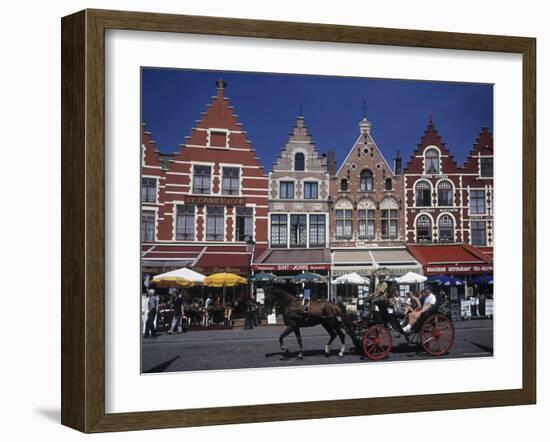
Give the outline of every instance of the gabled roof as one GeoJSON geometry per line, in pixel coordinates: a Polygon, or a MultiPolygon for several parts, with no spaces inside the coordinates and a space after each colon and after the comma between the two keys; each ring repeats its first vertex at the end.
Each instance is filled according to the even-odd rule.
{"type": "Polygon", "coordinates": [[[416,148],[403,170],[403,173],[407,173],[412,163],[418,160],[417,156],[422,156],[425,148],[432,145],[436,146],[444,156],[448,156],[450,163],[457,170],[458,166],[453,156],[447,148],[445,142],[443,141],[436,128],[431,117],[430,118],[427,127],[416,148]]]}
{"type": "Polygon", "coordinates": [[[463,166],[464,170],[468,170],[477,171],[477,158],[478,154],[482,156],[491,156],[494,154],[493,147],[493,139],[492,135],[487,127],[483,127],[474,144],[472,149],[469,154],[463,166]]]}

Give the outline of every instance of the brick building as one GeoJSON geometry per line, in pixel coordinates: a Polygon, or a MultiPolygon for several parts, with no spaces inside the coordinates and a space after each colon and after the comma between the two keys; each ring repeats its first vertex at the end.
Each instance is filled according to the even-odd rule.
{"type": "Polygon", "coordinates": [[[395,170],[388,164],[371,135],[372,124],[364,117],[359,124],[359,136],[335,175],[331,177],[330,192],[332,205],[330,213],[331,234],[330,243],[333,254],[332,275],[337,276],[354,271],[365,276],[394,276],[419,269],[418,263],[405,251],[403,185],[403,178],[401,174],[401,160],[398,154],[394,162],[395,170]]]}
{"type": "Polygon", "coordinates": [[[141,177],[141,239],[142,243],[154,243],[157,238],[157,222],[162,205],[165,198],[166,163],[163,163],[161,155],[151,137],[151,133],[145,130],[145,125],[141,126],[141,164],[142,168],[141,177]]]}
{"type": "Polygon", "coordinates": [[[493,169],[494,152],[492,136],[487,128],[483,128],[476,141],[463,167],[462,182],[464,206],[462,214],[463,228],[465,241],[492,255],[492,249],[494,240],[493,231],[494,216],[493,201],[494,192],[493,169]]]}
{"type": "MultiPolygon", "coordinates": [[[[259,162],[242,126],[225,96],[225,83],[221,80],[216,82],[217,93],[177,153],[166,161],[169,167],[165,171],[159,154],[147,156],[143,173],[160,170],[155,216],[154,238],[148,235],[142,243],[143,268],[166,269],[185,265],[206,274],[222,271],[229,271],[245,275],[249,273],[250,255],[246,249],[246,242],[252,239],[256,244],[256,253],[260,253],[267,248],[268,196],[268,178],[259,162]]],[[[150,226],[146,225],[143,229],[150,231],[150,226]]]]}
{"type": "Polygon", "coordinates": [[[304,117],[300,115],[296,119],[292,132],[280,153],[269,175],[269,249],[256,260],[253,267],[258,270],[289,272],[301,270],[313,270],[326,274],[330,268],[329,237],[329,175],[327,169],[327,157],[317,150],[304,123],[304,117]]]}
{"type": "Polygon", "coordinates": [[[430,119],[428,126],[421,140],[404,170],[404,186],[406,210],[405,230],[408,243],[466,243],[478,246],[492,246],[492,227],[493,209],[492,205],[493,185],[493,138],[486,128],[481,132],[463,167],[459,167],[430,119]]]}

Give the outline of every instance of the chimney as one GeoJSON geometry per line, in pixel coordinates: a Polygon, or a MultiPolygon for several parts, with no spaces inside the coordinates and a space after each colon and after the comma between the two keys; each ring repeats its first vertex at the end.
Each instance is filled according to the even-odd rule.
{"type": "Polygon", "coordinates": [[[327,171],[331,177],[336,175],[336,164],[335,153],[333,148],[329,148],[327,155],[327,171]]]}
{"type": "Polygon", "coordinates": [[[220,98],[224,98],[224,90],[227,85],[227,83],[221,78],[215,82],[217,90],[217,96],[220,98]]]}
{"type": "Polygon", "coordinates": [[[401,175],[402,171],[402,160],[399,149],[397,152],[396,158],[394,160],[394,174],[397,175],[401,175]]]}

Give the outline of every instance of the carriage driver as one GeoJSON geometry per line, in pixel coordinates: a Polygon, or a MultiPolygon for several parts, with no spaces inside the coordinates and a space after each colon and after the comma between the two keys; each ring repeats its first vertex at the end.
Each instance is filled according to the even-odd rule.
{"type": "Polygon", "coordinates": [[[383,281],[378,284],[373,292],[368,294],[367,301],[371,303],[369,307],[368,316],[370,317],[374,310],[374,306],[376,302],[380,301],[386,298],[388,293],[388,285],[386,281],[383,281]]]}
{"type": "Polygon", "coordinates": [[[367,300],[371,302],[371,305],[375,302],[385,298],[387,294],[388,286],[387,282],[386,281],[382,281],[382,282],[378,284],[374,291],[367,296],[367,300]]]}

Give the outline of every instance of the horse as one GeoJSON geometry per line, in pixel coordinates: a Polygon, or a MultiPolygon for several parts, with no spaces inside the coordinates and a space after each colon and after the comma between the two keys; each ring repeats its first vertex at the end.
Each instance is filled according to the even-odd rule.
{"type": "Polygon", "coordinates": [[[266,287],[265,292],[267,297],[276,301],[281,306],[284,321],[286,328],[279,337],[281,352],[288,353],[288,348],[283,345],[283,339],[291,333],[295,334],[299,347],[298,359],[303,359],[303,345],[300,330],[301,327],[309,327],[320,325],[327,331],[330,337],[324,349],[325,356],[329,357],[332,343],[337,335],[341,343],[341,347],[338,356],[343,357],[345,349],[345,335],[342,330],[348,334],[356,346],[360,348],[356,338],[351,329],[351,324],[343,305],[327,301],[311,301],[306,312],[301,300],[279,287],[274,286],[266,287]]]}

